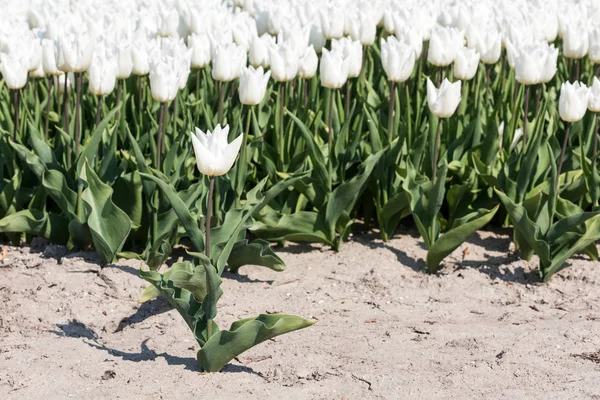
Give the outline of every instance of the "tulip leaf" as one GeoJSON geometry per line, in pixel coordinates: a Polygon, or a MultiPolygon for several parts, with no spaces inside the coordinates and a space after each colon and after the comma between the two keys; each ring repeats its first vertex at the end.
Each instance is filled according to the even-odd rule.
{"type": "Polygon", "coordinates": [[[232,324],[229,330],[222,330],[212,336],[199,351],[197,357],[200,364],[203,369],[208,372],[218,372],[230,361],[245,351],[258,344],[277,336],[310,326],[315,323],[296,316],[281,314],[262,314],[257,317],[240,320],[232,324]]]}
{"type": "Polygon", "coordinates": [[[58,215],[37,210],[22,210],[6,216],[0,220],[0,233],[24,233],[40,237],[51,241],[54,243],[65,245],[69,240],[68,220],[58,215]]]}
{"type": "Polygon", "coordinates": [[[251,242],[246,239],[235,244],[227,260],[227,264],[231,271],[235,273],[244,265],[255,265],[267,267],[275,271],[282,271],[286,268],[284,262],[273,252],[268,241],[257,239],[251,242]]]}
{"type": "Polygon", "coordinates": [[[82,198],[86,206],[88,218],[87,222],[95,248],[100,254],[104,262],[108,263],[114,260],[117,252],[121,250],[128,236],[131,229],[131,222],[126,213],[115,205],[111,199],[113,191],[110,187],[102,182],[86,162],[82,179],[85,180],[88,186],[82,193],[82,198]]]}

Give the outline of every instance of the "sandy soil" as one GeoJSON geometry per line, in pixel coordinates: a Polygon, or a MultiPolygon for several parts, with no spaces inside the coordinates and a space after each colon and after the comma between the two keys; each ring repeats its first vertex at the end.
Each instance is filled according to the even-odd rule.
{"type": "Polygon", "coordinates": [[[194,357],[198,347],[178,314],[159,299],[142,305],[136,303],[146,283],[136,275],[140,262],[124,262],[101,269],[93,253],[67,253],[63,248],[38,242],[23,248],[9,247],[0,264],[0,399],[128,399],[189,398],[376,399],[423,398],[600,399],[600,363],[576,355],[600,351],[600,268],[586,258],[577,258],[548,284],[538,283],[535,261],[529,264],[514,256],[507,234],[481,232],[447,259],[444,271],[435,277],[424,273],[424,249],[416,234],[397,236],[386,245],[372,235],[356,236],[336,254],[316,246],[290,244],[278,251],[289,267],[282,274],[255,267],[244,267],[239,275],[226,274],[218,322],[225,327],[234,320],[264,312],[291,313],[318,320],[313,327],[276,338],[251,349],[219,374],[200,374],[194,357]]]}

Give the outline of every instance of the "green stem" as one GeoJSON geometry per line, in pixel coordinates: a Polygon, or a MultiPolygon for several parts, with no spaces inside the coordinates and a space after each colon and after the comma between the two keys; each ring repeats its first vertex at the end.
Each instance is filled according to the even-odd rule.
{"type": "Polygon", "coordinates": [[[438,154],[438,150],[440,138],[440,131],[442,120],[441,118],[437,118],[437,125],[434,146],[433,163],[432,167],[433,167],[432,175],[433,177],[432,181],[434,185],[436,182],[437,172],[438,154]]]}
{"type": "MultiPolygon", "coordinates": [[[[205,244],[206,242],[206,250],[205,248],[206,255],[209,260],[211,259],[211,250],[210,252],[211,244],[210,237],[212,209],[213,207],[214,181],[214,177],[211,176],[210,178],[208,198],[205,233],[206,237],[205,244]]],[[[207,339],[212,336],[212,319],[208,319],[207,328],[207,339]]]]}
{"type": "Polygon", "coordinates": [[[394,128],[394,118],[395,96],[395,82],[391,80],[390,85],[390,97],[389,104],[388,127],[388,145],[392,143],[394,128]]]}
{"type": "Polygon", "coordinates": [[[285,146],[284,141],[284,131],[285,133],[284,125],[285,89],[285,82],[280,82],[279,86],[280,92],[279,97],[280,95],[279,103],[280,121],[280,128],[278,144],[279,144],[279,154],[282,167],[285,161],[284,154],[284,150],[285,146]]]}
{"type": "Polygon", "coordinates": [[[75,158],[77,159],[79,155],[80,147],[80,138],[81,128],[80,124],[81,116],[81,96],[82,78],[83,72],[78,72],[76,78],[76,99],[75,122],[75,158]]]}
{"type": "Polygon", "coordinates": [[[523,128],[523,150],[525,150],[527,141],[527,133],[528,115],[529,95],[530,91],[530,87],[528,84],[525,89],[525,100],[524,107],[523,128]]]}
{"type": "Polygon", "coordinates": [[[48,90],[46,108],[45,118],[44,129],[44,133],[46,141],[47,143],[48,139],[49,117],[50,107],[51,101],[53,97],[52,94],[53,84],[54,82],[53,77],[50,77],[48,81],[48,90]]]}
{"type": "Polygon", "coordinates": [[[335,89],[330,89],[329,107],[328,124],[328,150],[329,154],[328,161],[328,177],[329,179],[328,184],[329,192],[332,193],[332,186],[333,164],[333,102],[335,95],[335,89]]]}
{"type": "Polygon", "coordinates": [[[571,123],[567,121],[566,126],[566,130],[564,139],[559,160],[555,185],[555,192],[558,197],[559,184],[559,180],[561,173],[565,155],[566,149],[568,142],[571,125],[571,123]]]}

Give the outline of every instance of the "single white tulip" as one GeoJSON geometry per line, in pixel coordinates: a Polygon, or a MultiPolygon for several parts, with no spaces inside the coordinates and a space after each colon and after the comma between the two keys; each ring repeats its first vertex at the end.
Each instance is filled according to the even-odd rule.
{"type": "Polygon", "coordinates": [[[228,124],[223,128],[218,124],[212,133],[208,130],[205,134],[202,130],[195,128],[195,133],[191,131],[192,142],[198,168],[201,173],[208,176],[220,176],[226,174],[232,167],[239,152],[242,142],[243,135],[241,134],[233,141],[228,144],[227,141],[229,130],[228,124]]]}
{"type": "Polygon", "coordinates": [[[589,45],[589,36],[585,24],[578,24],[572,23],[567,25],[563,37],[563,53],[566,58],[575,59],[582,59],[588,53],[589,45]]]}
{"type": "Polygon", "coordinates": [[[319,10],[319,12],[321,27],[323,34],[326,39],[336,39],[341,38],[344,34],[344,18],[339,16],[340,10],[336,7],[324,7],[319,10]]]}
{"type": "Polygon", "coordinates": [[[246,53],[243,48],[235,44],[231,44],[219,47],[218,47],[212,61],[212,78],[221,82],[228,82],[240,77],[242,67],[246,65],[246,53]]]}
{"type": "Polygon", "coordinates": [[[348,64],[344,59],[340,51],[330,51],[324,48],[322,54],[320,64],[320,75],[321,85],[327,88],[334,89],[339,89],[346,83],[348,76],[348,64]]]}
{"type": "Polygon", "coordinates": [[[303,55],[299,61],[298,75],[304,79],[309,79],[315,76],[318,66],[318,57],[314,48],[312,45],[309,45],[303,55]]]}
{"type": "Polygon", "coordinates": [[[500,59],[502,47],[502,43],[500,34],[496,30],[488,29],[483,34],[479,36],[479,39],[475,47],[478,52],[479,52],[481,60],[484,64],[495,64],[500,59]]]}
{"type": "Polygon", "coordinates": [[[464,80],[471,80],[476,74],[479,63],[480,57],[479,53],[473,49],[467,47],[463,47],[457,52],[457,56],[454,63],[454,76],[459,79],[464,80]]]}
{"type": "Polygon", "coordinates": [[[591,62],[595,64],[600,64],[600,27],[595,27],[590,31],[589,38],[589,45],[588,56],[591,62]]]}
{"type": "Polygon", "coordinates": [[[584,116],[588,108],[589,90],[585,85],[579,82],[572,83],[566,82],[561,85],[559,101],[559,113],[562,120],[569,122],[575,122],[581,120],[584,116]]]}
{"type": "Polygon", "coordinates": [[[158,26],[158,34],[164,37],[173,36],[177,35],[177,32],[179,27],[180,17],[176,8],[174,8],[169,11],[165,10],[167,12],[161,12],[161,18],[160,22],[158,26]]]}
{"type": "Polygon", "coordinates": [[[331,46],[333,51],[340,51],[343,57],[348,63],[348,78],[355,78],[359,76],[362,68],[362,44],[358,41],[352,41],[351,39],[344,37],[344,38],[332,40],[331,46]]]}
{"type": "Polygon", "coordinates": [[[166,56],[157,60],[153,60],[150,64],[150,70],[149,74],[151,93],[154,100],[162,103],[174,100],[177,94],[178,88],[178,76],[174,59],[171,57],[166,56]]]}
{"type": "Polygon", "coordinates": [[[546,49],[545,54],[543,58],[543,64],[541,70],[540,83],[547,83],[551,81],[555,75],[557,71],[558,49],[554,47],[554,45],[549,46],[545,43],[546,49]]]}
{"type": "Polygon", "coordinates": [[[323,33],[319,23],[314,23],[310,25],[309,40],[309,45],[312,45],[317,53],[320,53],[325,45],[327,40],[323,33]]]}
{"type": "Polygon", "coordinates": [[[600,80],[596,77],[593,78],[593,83],[590,89],[589,94],[588,109],[593,112],[600,112],[600,80]]]}
{"type": "Polygon", "coordinates": [[[432,81],[428,78],[427,81],[427,96],[429,108],[433,114],[440,118],[447,118],[453,115],[461,100],[461,80],[454,83],[450,83],[447,79],[444,79],[439,89],[435,87],[432,81]]]}
{"type": "Polygon", "coordinates": [[[251,66],[242,68],[239,85],[239,98],[241,103],[247,105],[258,105],[263,100],[271,73],[271,71],[265,73],[262,67],[255,69],[251,66]]]}
{"type": "Polygon", "coordinates": [[[368,14],[362,14],[362,13],[355,18],[351,18],[351,23],[349,27],[349,31],[350,35],[353,40],[358,41],[364,46],[372,45],[374,43],[376,36],[376,25],[368,14]]]}
{"type": "Polygon", "coordinates": [[[532,85],[537,84],[541,81],[542,71],[542,66],[539,58],[540,54],[536,45],[526,45],[516,50],[517,54],[514,60],[515,64],[515,77],[518,82],[524,85],[532,85]]]}
{"type": "Polygon", "coordinates": [[[261,36],[255,36],[250,43],[250,47],[248,57],[249,63],[256,68],[260,66],[266,68],[270,66],[269,49],[275,46],[275,38],[266,33],[261,36]]]}
{"type": "Polygon", "coordinates": [[[436,66],[442,67],[450,65],[455,60],[458,49],[463,46],[463,38],[456,28],[437,26],[432,32],[429,45],[428,58],[428,62],[436,66]]]}
{"type": "Polygon", "coordinates": [[[103,51],[99,50],[95,56],[88,70],[88,76],[89,90],[95,95],[101,96],[110,94],[114,90],[117,77],[117,60],[115,56],[107,56],[103,51]]]}
{"type": "Polygon", "coordinates": [[[42,41],[42,65],[45,74],[50,75],[56,76],[64,73],[58,69],[56,61],[56,57],[57,49],[55,40],[44,39],[42,41]]]}
{"type": "Polygon", "coordinates": [[[203,68],[211,62],[211,47],[210,40],[206,34],[198,34],[192,33],[188,38],[188,47],[192,50],[191,61],[191,66],[194,68],[199,69],[203,68]]]}
{"type": "Polygon", "coordinates": [[[415,59],[420,58],[422,53],[423,47],[423,38],[422,34],[420,30],[409,27],[405,25],[400,24],[400,22],[396,22],[396,33],[395,35],[398,40],[406,43],[412,47],[415,53],[415,59]]]}
{"type": "Polygon", "coordinates": [[[58,51],[57,64],[59,69],[64,72],[82,72],[87,70],[92,61],[95,44],[95,40],[88,31],[85,32],[64,34],[60,36],[58,43],[58,51]]]}
{"type": "Polygon", "coordinates": [[[129,43],[119,42],[116,47],[116,51],[117,69],[117,79],[127,79],[131,75],[133,68],[133,59],[132,55],[131,46],[129,43]]]}
{"type": "Polygon", "coordinates": [[[7,87],[10,89],[17,90],[23,88],[27,82],[28,72],[28,62],[24,59],[14,54],[0,53],[0,62],[2,75],[7,87]]]}
{"type": "Polygon", "coordinates": [[[381,39],[381,57],[383,68],[389,80],[395,82],[403,82],[409,79],[414,67],[415,61],[415,53],[413,48],[405,42],[397,39],[393,36],[390,36],[386,39],[381,39]]]}
{"type": "Polygon", "coordinates": [[[296,50],[287,42],[282,45],[274,48],[270,48],[269,55],[270,53],[270,63],[273,79],[279,82],[284,82],[289,81],[295,78],[298,72],[299,66],[299,59],[296,50]]]}

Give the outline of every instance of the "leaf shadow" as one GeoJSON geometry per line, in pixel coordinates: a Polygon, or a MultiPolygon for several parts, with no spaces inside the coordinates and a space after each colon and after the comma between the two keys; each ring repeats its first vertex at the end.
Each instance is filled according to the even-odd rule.
{"type": "Polygon", "coordinates": [[[153,316],[172,310],[172,308],[161,296],[156,298],[142,303],[135,313],[129,316],[122,318],[117,327],[113,333],[117,333],[122,331],[128,327],[141,322],[153,316]]]}

